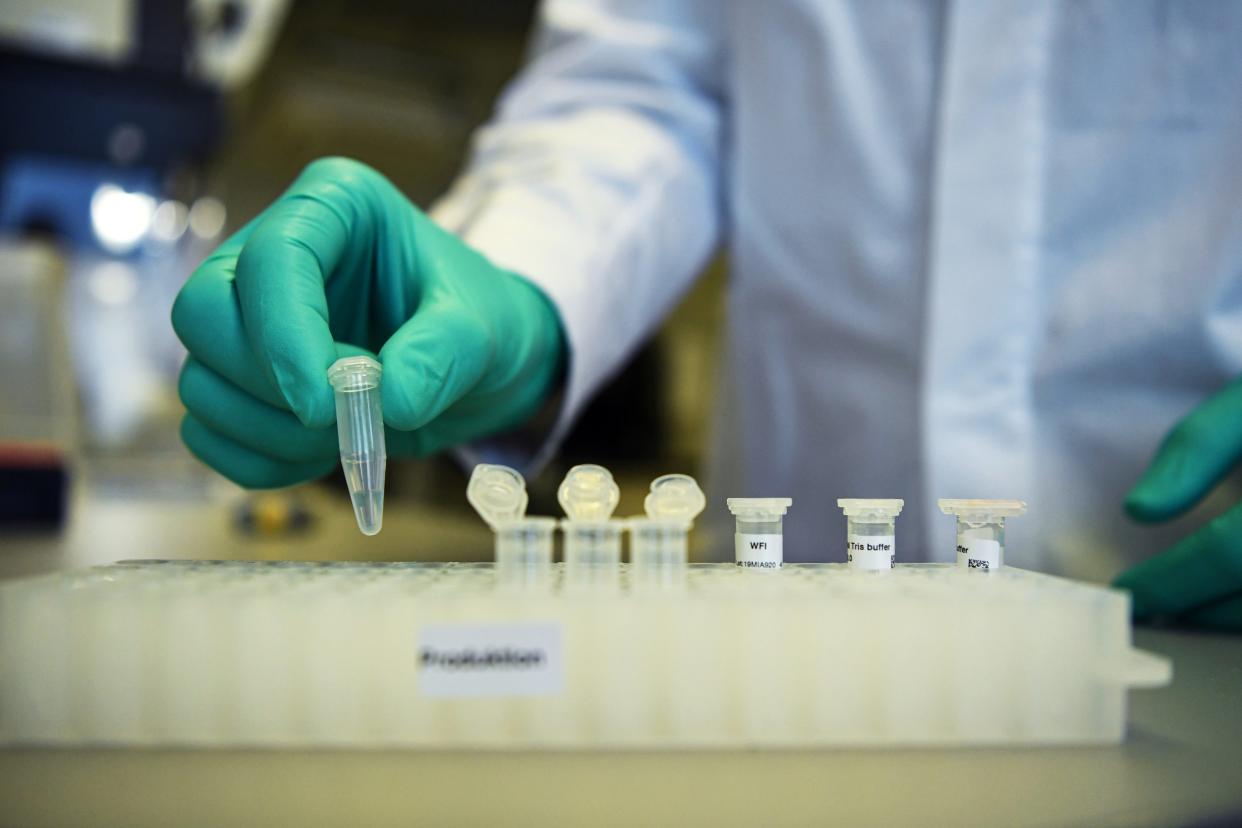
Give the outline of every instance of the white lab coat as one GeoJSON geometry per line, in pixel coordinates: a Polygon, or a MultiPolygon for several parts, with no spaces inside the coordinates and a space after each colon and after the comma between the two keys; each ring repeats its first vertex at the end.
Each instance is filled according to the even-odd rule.
{"type": "Polygon", "coordinates": [[[679,298],[722,239],[731,253],[728,347],[709,496],[719,515],[723,495],[795,497],[786,522],[786,560],[843,560],[844,528],[836,497],[903,497],[907,506],[898,521],[898,559],[952,559],[954,523],[935,509],[936,497],[1023,497],[1031,513],[1009,521],[1007,559],[1012,564],[1099,578],[1163,546],[1202,520],[1219,502],[1163,529],[1137,527],[1124,518],[1120,503],[1171,424],[1242,371],[1242,3],[840,0],[554,0],[543,7],[532,59],[477,137],[471,163],[433,214],[498,263],[528,276],[550,295],[564,319],[572,355],[559,432],[679,298]]]}

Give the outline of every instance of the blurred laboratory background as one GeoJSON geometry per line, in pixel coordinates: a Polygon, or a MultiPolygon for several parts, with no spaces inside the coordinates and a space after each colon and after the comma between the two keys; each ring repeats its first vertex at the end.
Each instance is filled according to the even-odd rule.
{"type": "MultiPolygon", "coordinates": [[[[449,457],[391,463],[384,531],[372,539],[358,534],[339,472],[313,484],[276,492],[246,493],[197,462],[180,443],[176,379],[184,353],[168,322],[172,300],[189,273],[215,246],[274,199],[310,160],[330,155],[352,156],[381,170],[418,205],[429,206],[463,164],[472,130],[488,118],[497,96],[522,62],[534,6],[529,0],[475,0],[446,4],[427,0],[159,0],[0,0],[0,104],[8,115],[0,136],[0,578],[129,558],[468,560],[490,557],[490,534],[464,500],[467,473],[449,457]]],[[[652,342],[594,402],[550,465],[531,481],[531,513],[559,514],[554,489],[569,464],[598,461],[612,468],[623,488],[619,514],[638,513],[650,478],[669,471],[700,474],[716,368],[724,276],[718,264],[699,282],[652,342]]]]}

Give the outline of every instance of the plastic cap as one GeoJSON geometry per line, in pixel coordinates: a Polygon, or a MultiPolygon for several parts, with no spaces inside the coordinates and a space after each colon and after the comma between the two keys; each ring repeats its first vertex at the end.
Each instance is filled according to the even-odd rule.
{"type": "Polygon", "coordinates": [[[515,470],[504,465],[478,464],[473,470],[467,489],[467,500],[488,525],[495,529],[502,525],[522,518],[527,507],[528,497],[523,477],[515,470]]]}
{"type": "Polygon", "coordinates": [[[337,390],[357,389],[362,390],[378,386],[382,372],[382,365],[372,357],[362,355],[340,358],[330,366],[327,374],[330,384],[337,390]]]}
{"type": "Polygon", "coordinates": [[[726,502],[730,512],[738,518],[755,522],[774,520],[783,516],[792,504],[792,498],[728,498],[726,502]]]}
{"type": "Polygon", "coordinates": [[[892,518],[899,515],[904,505],[904,499],[871,499],[843,498],[838,500],[837,504],[843,511],[846,516],[857,518],[892,518]]]}
{"type": "Polygon", "coordinates": [[[960,499],[938,499],[938,506],[944,514],[984,521],[989,521],[995,518],[1002,518],[1023,515],[1027,509],[1027,504],[1020,500],[960,499]]]}
{"type": "Polygon", "coordinates": [[[679,522],[689,525],[704,510],[706,503],[705,495],[693,477],[683,474],[669,474],[659,477],[651,483],[650,492],[644,500],[644,510],[647,516],[653,520],[679,522]]]}
{"type": "Polygon", "coordinates": [[[605,521],[610,518],[619,501],[619,488],[608,469],[598,465],[588,464],[571,467],[558,490],[558,500],[567,517],[576,521],[605,521]]]}

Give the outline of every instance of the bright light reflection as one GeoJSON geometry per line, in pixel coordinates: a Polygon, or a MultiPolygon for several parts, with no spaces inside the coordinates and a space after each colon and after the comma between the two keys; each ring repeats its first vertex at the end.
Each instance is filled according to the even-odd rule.
{"type": "Polygon", "coordinates": [[[152,237],[167,243],[176,242],[186,231],[188,222],[188,208],[181,202],[174,200],[165,200],[159,204],[154,213],[150,232],[152,237]]]}
{"type": "Polygon", "coordinates": [[[128,192],[113,184],[103,184],[96,189],[91,199],[90,210],[92,226],[96,237],[104,248],[113,253],[124,253],[136,246],[146,235],[151,226],[156,204],[153,197],[144,193],[128,192]]]}
{"type": "Polygon", "coordinates": [[[189,214],[189,223],[191,231],[194,235],[202,239],[209,240],[218,236],[223,230],[226,219],[226,208],[220,200],[211,196],[203,196],[196,200],[191,207],[189,214]]]}

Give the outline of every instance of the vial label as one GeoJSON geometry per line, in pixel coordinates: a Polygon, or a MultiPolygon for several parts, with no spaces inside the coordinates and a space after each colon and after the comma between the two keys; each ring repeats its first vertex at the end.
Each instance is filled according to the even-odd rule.
{"type": "Polygon", "coordinates": [[[783,560],[783,534],[747,534],[735,533],[735,556],[737,565],[741,567],[771,569],[780,568],[783,560]]]}
{"type": "Polygon", "coordinates": [[[847,561],[851,569],[880,570],[893,568],[895,561],[895,537],[891,535],[884,536],[849,534],[847,538],[847,561]]]}
{"type": "Polygon", "coordinates": [[[971,569],[978,569],[988,571],[996,569],[1001,565],[1000,558],[1000,542],[990,539],[967,539],[959,541],[957,548],[958,554],[957,558],[959,567],[971,569]]]}
{"type": "Polygon", "coordinates": [[[544,696],[561,694],[564,682],[564,674],[561,624],[458,624],[426,626],[420,631],[416,653],[419,691],[424,696],[447,698],[464,697],[544,696]]]}

